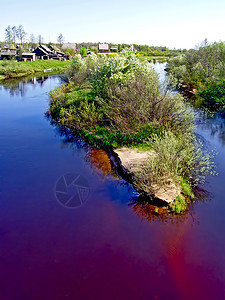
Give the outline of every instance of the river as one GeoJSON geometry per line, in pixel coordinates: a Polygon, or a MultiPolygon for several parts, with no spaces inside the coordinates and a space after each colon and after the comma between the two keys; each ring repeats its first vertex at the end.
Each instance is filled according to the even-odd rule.
{"type": "Polygon", "coordinates": [[[199,200],[194,203],[187,214],[179,218],[154,215],[151,206],[136,203],[137,198],[134,189],[122,179],[116,175],[105,153],[88,147],[82,141],[62,132],[58,127],[52,124],[45,115],[49,102],[48,92],[62,83],[57,75],[18,81],[8,81],[0,86],[0,299],[9,300],[110,299],[208,299],[221,300],[225,298],[225,182],[225,120],[220,116],[198,120],[196,124],[196,133],[201,137],[208,149],[217,152],[215,160],[218,176],[208,177],[206,183],[199,188],[199,200]]]}

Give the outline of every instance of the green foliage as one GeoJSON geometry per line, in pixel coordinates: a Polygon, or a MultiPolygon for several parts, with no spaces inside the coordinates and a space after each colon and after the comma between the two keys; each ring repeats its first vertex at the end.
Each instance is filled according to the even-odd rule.
{"type": "MultiPolygon", "coordinates": [[[[115,57],[91,55],[83,59],[80,55],[75,56],[69,69],[69,82],[51,93],[51,100],[50,111],[53,117],[60,123],[69,127],[78,133],[93,145],[108,148],[112,148],[124,146],[129,146],[154,150],[154,155],[149,155],[148,159],[135,172],[134,184],[137,190],[149,195],[153,194],[153,185],[167,186],[169,180],[183,188],[183,195],[193,198],[191,184],[197,184],[212,169],[211,156],[202,150],[201,146],[193,135],[193,115],[180,94],[161,94],[158,77],[148,63],[139,60],[131,49],[127,49],[115,57]]],[[[185,204],[178,198],[176,206],[177,212],[185,204]]]]}
{"type": "Polygon", "coordinates": [[[171,132],[167,131],[162,136],[153,135],[150,142],[155,154],[149,156],[144,165],[141,165],[138,169],[135,175],[136,178],[135,185],[138,190],[151,195],[153,192],[152,187],[158,185],[168,187],[168,179],[182,187],[184,195],[192,198],[193,196],[191,190],[190,183],[197,184],[204,181],[205,175],[209,174],[213,169],[213,164],[211,161],[211,155],[205,151],[203,149],[199,144],[194,137],[187,134],[177,136],[171,132]]]}
{"type": "Polygon", "coordinates": [[[225,109],[225,80],[222,80],[221,82],[210,84],[212,85],[207,86],[204,90],[199,92],[199,94],[204,100],[203,105],[211,110],[216,111],[220,110],[221,109],[225,109]]]}
{"type": "Polygon", "coordinates": [[[182,178],[181,181],[180,185],[181,183],[182,193],[183,195],[189,198],[194,199],[194,193],[193,193],[191,185],[186,180],[182,178]]]}
{"type": "Polygon", "coordinates": [[[222,42],[209,45],[206,40],[198,49],[192,49],[178,56],[171,59],[168,63],[168,68],[170,80],[172,82],[179,88],[182,84],[186,84],[190,89],[195,88],[199,89],[201,97],[205,98],[204,105],[213,110],[224,108],[224,82],[223,82],[225,75],[225,43],[222,42]]]}
{"type": "Polygon", "coordinates": [[[16,61],[10,60],[11,61],[6,61],[0,62],[0,74],[5,76],[7,78],[21,77],[27,75],[31,74],[33,73],[33,69],[28,65],[22,64],[24,65],[22,65],[16,61]]]}
{"type": "Polygon", "coordinates": [[[89,77],[91,73],[97,66],[99,62],[97,55],[93,54],[86,56],[88,57],[82,58],[83,57],[79,54],[74,57],[69,68],[68,69],[68,74],[70,81],[74,82],[76,85],[80,86],[86,82],[89,77]]]}
{"type": "Polygon", "coordinates": [[[222,43],[215,43],[211,45],[203,45],[197,50],[192,49],[188,51],[184,54],[178,57],[176,57],[170,60],[168,66],[170,71],[173,72],[173,69],[182,65],[185,65],[187,69],[185,76],[192,78],[192,77],[196,75],[200,76],[201,82],[205,83],[209,83],[213,80],[217,79],[224,75],[225,69],[224,71],[225,57],[225,44],[221,42],[222,43]]]}
{"type": "Polygon", "coordinates": [[[87,56],[87,50],[83,47],[82,46],[81,53],[83,57],[87,56]]]}
{"type": "Polygon", "coordinates": [[[75,50],[72,48],[64,48],[63,50],[66,55],[75,56],[75,50]]]}
{"type": "Polygon", "coordinates": [[[176,214],[180,214],[180,213],[185,211],[187,208],[187,203],[183,197],[179,196],[174,200],[174,201],[171,206],[172,213],[173,211],[176,214]]]}
{"type": "Polygon", "coordinates": [[[42,72],[46,69],[50,69],[49,68],[53,71],[57,71],[58,73],[63,72],[65,71],[70,62],[63,61],[51,60],[42,61],[38,60],[31,62],[22,62],[3,60],[5,61],[0,61],[0,75],[4,75],[6,79],[7,78],[12,78],[21,77],[37,72],[42,72]]]}
{"type": "MultiPolygon", "coordinates": [[[[104,60],[102,64],[98,64],[98,67],[96,71],[92,73],[90,80],[93,86],[96,96],[103,98],[107,98],[107,88],[109,84],[115,84],[121,86],[131,80],[135,78],[137,75],[151,78],[153,80],[157,80],[157,77],[154,71],[145,63],[140,62],[137,58],[134,52],[130,49],[126,49],[122,51],[120,56],[117,55],[104,60]]],[[[155,85],[159,85],[158,81],[155,85]]]]}

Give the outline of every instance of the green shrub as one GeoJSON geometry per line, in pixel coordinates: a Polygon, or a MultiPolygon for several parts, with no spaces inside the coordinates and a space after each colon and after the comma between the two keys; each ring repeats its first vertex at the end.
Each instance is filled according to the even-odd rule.
{"type": "MultiPolygon", "coordinates": [[[[205,41],[198,49],[191,49],[180,55],[169,60],[168,64],[168,68],[170,81],[174,83],[178,88],[183,84],[187,85],[190,89],[195,88],[203,88],[207,87],[213,83],[219,82],[224,79],[225,75],[225,43],[223,42],[209,44],[205,41]]],[[[220,97],[217,97],[216,102],[216,107],[220,105],[220,97]]],[[[210,91],[207,91],[210,97],[210,91]]],[[[214,92],[212,96],[216,96],[214,92]]],[[[211,87],[214,89],[216,87],[211,87]]]]}
{"type": "Polygon", "coordinates": [[[154,136],[150,142],[152,147],[155,152],[155,155],[150,155],[143,166],[143,163],[138,169],[135,175],[135,185],[138,190],[150,195],[154,192],[152,189],[154,185],[167,186],[169,180],[180,185],[183,189],[183,193],[189,197],[193,197],[190,185],[190,183],[197,184],[203,181],[206,175],[213,171],[213,164],[211,161],[211,155],[205,151],[203,151],[201,147],[194,138],[187,135],[183,136],[176,136],[170,132],[165,132],[163,136],[154,136]]]}
{"type": "Polygon", "coordinates": [[[172,213],[173,212],[175,213],[178,214],[185,211],[187,208],[187,203],[183,197],[179,196],[174,200],[174,201],[172,205],[171,206],[172,213]]]}
{"type": "Polygon", "coordinates": [[[216,111],[220,110],[225,108],[225,80],[222,81],[217,83],[214,83],[205,88],[203,91],[199,92],[199,94],[204,100],[203,105],[211,110],[216,111]]]}

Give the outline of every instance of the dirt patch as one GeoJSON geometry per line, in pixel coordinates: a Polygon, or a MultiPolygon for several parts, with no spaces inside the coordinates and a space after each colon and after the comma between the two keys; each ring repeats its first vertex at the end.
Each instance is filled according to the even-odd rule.
{"type": "MultiPolygon", "coordinates": [[[[149,155],[156,156],[157,154],[153,151],[141,151],[134,149],[130,149],[125,147],[117,149],[114,149],[114,151],[117,155],[123,168],[125,172],[132,173],[135,177],[135,171],[137,170],[137,166],[141,164],[144,166],[145,162],[149,155]]],[[[166,186],[160,187],[162,186],[156,185],[152,186],[152,189],[154,198],[156,198],[166,202],[169,204],[171,204],[177,196],[181,195],[181,187],[180,187],[174,183],[169,179],[168,178],[168,182],[166,186]]]]}
{"type": "Polygon", "coordinates": [[[148,155],[155,155],[155,152],[153,151],[140,151],[135,149],[131,149],[124,147],[123,148],[115,149],[114,150],[114,151],[118,156],[121,162],[122,166],[128,170],[130,172],[134,172],[138,164],[144,164],[145,160],[147,159],[148,155]]]}

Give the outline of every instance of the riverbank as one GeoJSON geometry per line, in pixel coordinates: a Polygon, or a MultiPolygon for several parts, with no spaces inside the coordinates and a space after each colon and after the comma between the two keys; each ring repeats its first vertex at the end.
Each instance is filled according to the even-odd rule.
{"type": "Polygon", "coordinates": [[[38,60],[31,62],[25,62],[9,61],[3,60],[5,61],[0,61],[0,80],[8,79],[13,78],[18,78],[33,74],[46,71],[50,72],[64,73],[66,70],[69,66],[71,62],[71,61],[46,60],[38,60]]]}
{"type": "Polygon", "coordinates": [[[225,79],[224,81],[225,73],[225,43],[223,42],[210,44],[206,43],[202,45],[197,49],[191,49],[171,59],[168,63],[167,69],[171,81],[177,88],[191,96],[195,95],[200,98],[201,107],[212,112],[216,112],[225,110],[225,79]]]}
{"type": "MultiPolygon", "coordinates": [[[[87,141],[90,145],[110,151],[123,147],[134,149],[131,158],[141,150],[146,152],[144,161],[138,161],[134,169],[126,168],[131,175],[131,182],[140,195],[152,198],[159,198],[159,190],[170,191],[175,190],[179,192],[173,193],[172,199],[160,198],[168,203],[173,211],[178,213],[187,209],[189,199],[194,197],[192,187],[205,175],[210,172],[211,164],[208,154],[204,152],[193,134],[193,115],[185,103],[181,95],[161,94],[158,77],[148,63],[140,62],[131,50],[125,50],[121,55],[109,58],[100,59],[92,54],[83,60],[78,54],[74,60],[68,73],[70,81],[49,94],[51,98],[49,113],[55,121],[64,126],[68,127],[87,141]],[[154,151],[155,155],[149,155],[150,151],[154,151]]],[[[122,166],[124,166],[123,160],[119,157],[122,166]]]]}
{"type": "Polygon", "coordinates": [[[171,58],[167,56],[155,56],[145,55],[137,54],[137,56],[140,60],[145,61],[152,62],[156,63],[154,62],[159,62],[161,63],[166,62],[171,58]]]}

